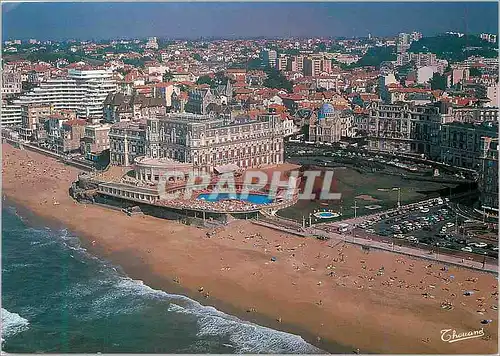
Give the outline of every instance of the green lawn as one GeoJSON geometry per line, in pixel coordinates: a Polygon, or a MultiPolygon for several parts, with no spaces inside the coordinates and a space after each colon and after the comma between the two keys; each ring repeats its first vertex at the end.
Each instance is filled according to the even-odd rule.
{"type": "Polygon", "coordinates": [[[336,212],[342,212],[345,219],[354,216],[354,209],[353,209],[355,197],[362,195],[368,195],[378,201],[369,201],[358,198],[356,201],[358,207],[357,214],[359,216],[386,210],[397,206],[398,192],[390,188],[401,187],[401,203],[403,204],[423,200],[430,196],[430,192],[442,189],[446,184],[430,182],[404,179],[400,176],[389,175],[378,173],[361,173],[351,168],[336,168],[334,171],[334,180],[336,180],[336,192],[342,193],[342,199],[339,201],[329,201],[327,206],[322,205],[320,201],[311,201],[301,200],[293,206],[279,211],[278,215],[288,218],[294,219],[298,221],[302,221],[302,215],[308,217],[309,213],[319,209],[325,209],[332,210],[336,212]],[[369,205],[379,205],[383,208],[376,210],[369,210],[364,207],[369,205]],[[377,189],[389,189],[386,191],[381,191],[377,189]]]}

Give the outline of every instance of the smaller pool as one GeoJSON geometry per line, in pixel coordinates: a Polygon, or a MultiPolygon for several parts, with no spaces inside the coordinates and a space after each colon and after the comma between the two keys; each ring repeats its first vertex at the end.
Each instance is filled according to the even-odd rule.
{"type": "Polygon", "coordinates": [[[324,219],[335,218],[340,216],[340,214],[333,212],[318,212],[313,215],[317,218],[324,219]]]}
{"type": "Polygon", "coordinates": [[[274,201],[266,195],[254,194],[248,194],[247,198],[242,198],[240,194],[220,193],[216,194],[208,193],[203,193],[198,195],[197,199],[211,202],[215,202],[227,200],[238,200],[248,202],[254,204],[268,204],[274,201]]]}

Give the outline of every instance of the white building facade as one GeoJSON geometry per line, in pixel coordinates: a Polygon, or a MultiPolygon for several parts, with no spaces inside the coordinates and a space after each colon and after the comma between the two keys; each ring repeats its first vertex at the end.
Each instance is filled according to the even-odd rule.
{"type": "Polygon", "coordinates": [[[116,91],[116,86],[111,71],[101,70],[69,70],[67,77],[49,79],[38,87],[23,95],[13,103],[17,106],[24,104],[37,103],[52,104],[55,110],[59,110],[63,109],[76,111],[78,118],[90,120],[100,120],[103,116],[103,103],[109,93],[116,91]]]}

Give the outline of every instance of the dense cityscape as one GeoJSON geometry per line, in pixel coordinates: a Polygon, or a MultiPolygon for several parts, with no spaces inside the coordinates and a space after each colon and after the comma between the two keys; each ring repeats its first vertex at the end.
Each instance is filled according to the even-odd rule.
{"type": "MultiPolygon", "coordinates": [[[[105,341],[66,341],[44,347],[46,352],[88,352],[269,353],[366,352],[393,353],[496,352],[498,288],[498,191],[499,59],[497,34],[449,31],[430,35],[419,29],[389,36],[284,38],[220,38],[176,39],[161,37],[97,40],[4,39],[2,49],[2,120],[4,203],[25,207],[36,215],[59,223],[82,235],[82,246],[124,268],[125,272],[156,287],[140,293],[179,293],[259,325],[300,335],[298,342],[276,337],[283,349],[262,340],[262,350],[235,342],[233,329],[209,346],[192,341],[168,349],[162,336],[146,342],[143,350],[105,341]],[[483,343],[457,346],[456,328],[483,343]],[[276,177],[283,181],[298,176],[288,188],[274,186],[276,177]],[[419,326],[417,337],[405,330],[410,320],[419,326]],[[367,324],[352,321],[359,305],[367,324]],[[339,194],[339,198],[319,198],[325,188],[339,194]],[[389,324],[371,316],[387,309],[389,324]],[[302,320],[291,311],[297,307],[310,314],[302,320]],[[231,174],[234,192],[222,193],[231,174]],[[260,185],[253,180],[258,172],[267,179],[260,185]],[[338,326],[325,319],[339,317],[338,326]],[[360,329],[351,335],[342,328],[360,329]],[[165,194],[177,194],[175,199],[164,199],[165,194]],[[364,330],[375,337],[363,339],[364,330]],[[327,181],[328,172],[333,172],[333,181],[327,181]],[[303,199],[309,188],[312,198],[303,199]],[[332,301],[345,300],[345,307],[332,301]],[[415,302],[414,310],[404,305],[415,302]]],[[[33,352],[36,336],[22,340],[30,325],[12,296],[1,316],[18,327],[9,340],[11,352],[33,352]]],[[[234,320],[223,313],[203,310],[169,295],[168,314],[181,311],[215,326],[215,319],[234,320]]],[[[75,301],[94,294],[80,291],[75,301]]]]}
{"type": "MultiPolygon", "coordinates": [[[[112,165],[131,165],[135,157],[146,154],[161,158],[165,157],[191,163],[196,167],[212,170],[216,166],[233,163],[243,168],[283,162],[283,148],[277,148],[277,154],[264,153],[249,160],[235,142],[226,145],[209,157],[206,152],[194,154],[172,149],[166,141],[163,150],[152,152],[146,133],[151,121],[162,117],[161,122],[196,122],[203,117],[235,124],[245,121],[267,120],[270,115],[281,122],[283,138],[299,136],[303,141],[330,144],[362,142],[367,150],[425,156],[431,160],[474,170],[487,182],[496,182],[497,154],[498,90],[498,57],[496,35],[484,33],[477,36],[451,32],[428,38],[416,31],[390,38],[326,39],[322,38],[270,40],[167,41],[153,37],[146,40],[115,40],[107,42],[71,41],[60,43],[31,39],[27,41],[11,40],[4,42],[2,126],[12,128],[12,135],[60,153],[81,155],[94,162],[107,152],[112,165]]],[[[498,191],[483,190],[483,207],[498,212],[498,191]]],[[[192,131],[185,126],[177,135],[192,131]]],[[[171,129],[165,129],[165,138],[172,135],[171,129]]],[[[267,140],[252,144],[265,145],[267,140]]]]}

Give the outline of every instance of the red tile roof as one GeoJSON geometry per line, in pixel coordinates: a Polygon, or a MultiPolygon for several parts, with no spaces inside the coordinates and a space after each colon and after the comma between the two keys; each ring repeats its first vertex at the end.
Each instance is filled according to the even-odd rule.
{"type": "Polygon", "coordinates": [[[285,99],[291,100],[298,101],[304,100],[304,97],[300,95],[294,94],[282,94],[281,93],[280,98],[285,99]]]}
{"type": "Polygon", "coordinates": [[[81,119],[72,119],[74,120],[70,120],[63,123],[63,125],[74,126],[84,126],[88,123],[85,120],[81,119]]]}
{"type": "Polygon", "coordinates": [[[160,82],[154,85],[156,88],[160,88],[172,86],[175,84],[172,82],[160,82]]]}

